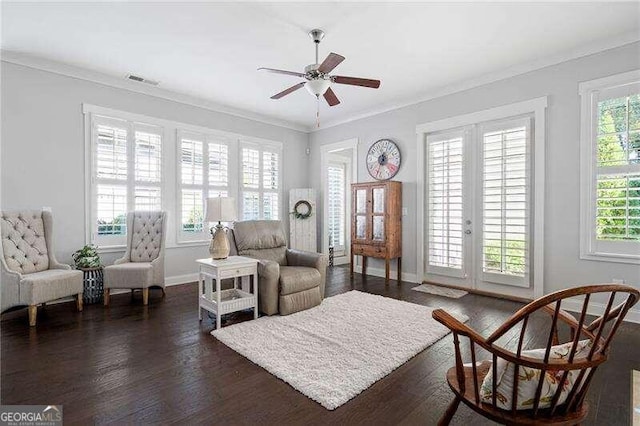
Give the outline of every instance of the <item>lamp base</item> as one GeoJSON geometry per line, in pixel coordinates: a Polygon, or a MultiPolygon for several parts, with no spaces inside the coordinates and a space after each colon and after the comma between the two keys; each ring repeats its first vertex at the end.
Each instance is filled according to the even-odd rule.
{"type": "Polygon", "coordinates": [[[212,228],[213,237],[210,244],[209,249],[210,254],[212,259],[216,260],[225,259],[229,256],[230,251],[230,247],[229,242],[224,228],[219,221],[215,228],[215,234],[212,228]]]}

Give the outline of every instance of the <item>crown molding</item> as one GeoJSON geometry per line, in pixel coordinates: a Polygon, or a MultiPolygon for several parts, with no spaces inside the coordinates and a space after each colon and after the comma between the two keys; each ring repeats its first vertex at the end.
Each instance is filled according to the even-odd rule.
{"type": "Polygon", "coordinates": [[[438,88],[414,98],[387,104],[376,109],[367,110],[356,114],[344,119],[326,121],[320,129],[313,127],[308,129],[308,133],[315,133],[333,127],[363,119],[398,109],[415,105],[434,99],[460,92],[548,67],[572,60],[591,55],[640,41],[640,34],[636,32],[630,32],[620,36],[603,40],[558,54],[538,59],[528,63],[512,67],[499,71],[438,88]]]}
{"type": "Polygon", "coordinates": [[[218,104],[209,100],[161,88],[128,81],[114,76],[52,60],[9,50],[0,50],[0,60],[6,62],[126,90],[234,116],[266,124],[307,133],[315,133],[323,130],[417,104],[530,72],[640,41],[640,33],[630,32],[617,37],[610,38],[554,55],[492,73],[440,87],[416,97],[388,103],[380,107],[359,112],[342,119],[326,121],[320,129],[312,125],[308,126],[218,104]]]}
{"type": "Polygon", "coordinates": [[[287,121],[255,113],[226,106],[205,99],[157,87],[130,81],[100,72],[28,54],[2,49],[0,53],[1,61],[91,82],[180,103],[257,122],[307,133],[309,132],[310,127],[287,121]]]}

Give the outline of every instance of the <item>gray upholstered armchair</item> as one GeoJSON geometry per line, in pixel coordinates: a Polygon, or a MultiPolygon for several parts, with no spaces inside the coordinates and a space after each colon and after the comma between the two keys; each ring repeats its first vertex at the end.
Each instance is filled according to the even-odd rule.
{"type": "Polygon", "coordinates": [[[260,260],[258,267],[259,283],[259,289],[258,293],[260,310],[267,315],[287,315],[319,305],[324,297],[326,277],[327,257],[322,254],[288,249],[282,223],[278,221],[247,221],[234,223],[234,229],[230,233],[233,240],[231,245],[238,255],[255,258],[260,260]]]}
{"type": "Polygon", "coordinates": [[[135,211],[127,213],[127,248],[123,257],[115,261],[113,265],[104,268],[104,305],[108,306],[111,289],[138,289],[142,289],[144,306],[148,304],[149,287],[157,287],[161,288],[164,296],[164,260],[166,225],[166,213],[162,211],[135,211]]]}
{"type": "Polygon", "coordinates": [[[20,211],[18,212],[2,212],[0,221],[2,242],[0,252],[1,312],[13,307],[27,305],[29,309],[29,322],[31,326],[36,326],[37,306],[54,300],[71,296],[76,296],[78,310],[82,312],[83,273],[57,261],[53,249],[53,221],[50,211],[20,211]]]}

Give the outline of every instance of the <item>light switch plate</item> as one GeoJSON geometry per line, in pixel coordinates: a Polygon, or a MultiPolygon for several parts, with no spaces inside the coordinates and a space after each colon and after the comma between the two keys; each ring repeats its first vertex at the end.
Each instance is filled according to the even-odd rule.
{"type": "Polygon", "coordinates": [[[408,214],[408,208],[404,207],[402,209],[402,216],[407,216],[408,214]]]}
{"type": "Polygon", "coordinates": [[[612,283],[617,284],[624,284],[625,282],[625,280],[623,279],[613,278],[612,281],[612,283]]]}

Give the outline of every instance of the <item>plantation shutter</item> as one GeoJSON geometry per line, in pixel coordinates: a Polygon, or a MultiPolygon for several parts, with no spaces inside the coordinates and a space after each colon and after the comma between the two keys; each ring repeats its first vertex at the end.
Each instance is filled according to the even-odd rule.
{"type": "Polygon", "coordinates": [[[463,223],[463,158],[464,132],[449,132],[445,134],[430,135],[427,139],[428,172],[427,177],[427,208],[428,212],[427,225],[427,242],[426,271],[431,273],[461,278],[465,276],[465,271],[463,223]]]}
{"type": "Polygon", "coordinates": [[[205,143],[204,138],[200,135],[183,133],[180,139],[180,164],[181,190],[180,201],[181,225],[180,229],[181,233],[187,233],[182,238],[191,239],[198,239],[194,234],[203,234],[204,228],[204,166],[204,149],[205,143]]]}
{"type": "Polygon", "coordinates": [[[531,252],[530,229],[531,135],[531,119],[527,118],[505,122],[484,124],[479,128],[482,142],[481,169],[482,193],[481,217],[482,229],[481,257],[482,279],[489,282],[525,287],[529,287],[530,254],[531,252]]]}
{"type": "Polygon", "coordinates": [[[603,90],[597,94],[595,129],[595,188],[593,212],[595,216],[594,232],[596,251],[606,253],[617,253],[637,256],[640,251],[640,199],[640,84],[631,84],[624,86],[603,90]]]}
{"type": "Polygon", "coordinates": [[[162,206],[162,200],[161,196],[162,188],[162,129],[154,126],[135,124],[134,129],[134,173],[135,179],[134,200],[133,204],[135,210],[142,211],[161,210],[162,206]]]}
{"type": "Polygon", "coordinates": [[[263,191],[262,196],[263,204],[263,212],[262,217],[266,220],[277,220],[279,217],[279,199],[278,195],[279,187],[279,154],[272,151],[262,151],[263,178],[262,187],[263,191]]]}
{"type": "Polygon", "coordinates": [[[327,187],[328,217],[329,241],[334,247],[334,253],[340,253],[345,251],[346,197],[346,190],[345,186],[346,176],[346,167],[345,163],[333,162],[329,164],[327,172],[328,183],[327,187]]]}
{"type": "Polygon", "coordinates": [[[162,137],[163,131],[161,127],[96,115],[92,115],[92,215],[93,229],[91,233],[91,243],[105,247],[126,245],[126,215],[128,211],[139,210],[160,210],[162,206],[162,137]]]}
{"type": "Polygon", "coordinates": [[[280,158],[281,154],[279,150],[263,147],[245,142],[241,152],[241,167],[242,171],[241,190],[241,217],[245,220],[277,220],[281,218],[279,209],[280,203],[280,158]]]}

